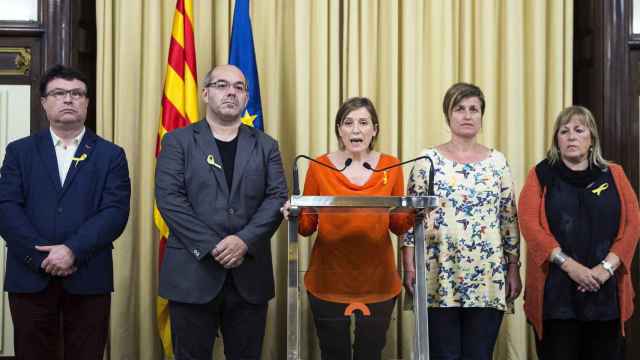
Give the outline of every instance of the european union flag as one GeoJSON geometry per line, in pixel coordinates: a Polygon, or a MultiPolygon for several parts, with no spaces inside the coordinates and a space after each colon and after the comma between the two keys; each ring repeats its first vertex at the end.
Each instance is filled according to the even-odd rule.
{"type": "Polygon", "coordinates": [[[248,85],[249,100],[246,111],[242,118],[243,123],[254,127],[263,130],[263,118],[260,93],[258,74],[251,23],[249,12],[249,0],[236,0],[235,5],[229,55],[229,63],[238,67],[245,75],[248,85]]]}

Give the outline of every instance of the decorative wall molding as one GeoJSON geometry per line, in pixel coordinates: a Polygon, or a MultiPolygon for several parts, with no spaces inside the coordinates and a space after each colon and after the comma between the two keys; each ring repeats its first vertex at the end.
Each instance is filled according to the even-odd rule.
{"type": "Polygon", "coordinates": [[[32,56],[30,48],[22,47],[0,47],[0,76],[7,75],[27,75],[31,69],[32,63],[32,56]]]}

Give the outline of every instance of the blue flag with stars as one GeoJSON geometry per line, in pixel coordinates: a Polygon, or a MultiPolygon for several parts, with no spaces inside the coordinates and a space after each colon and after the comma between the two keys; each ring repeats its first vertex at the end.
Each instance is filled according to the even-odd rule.
{"type": "Polygon", "coordinates": [[[245,112],[242,118],[242,122],[257,129],[264,130],[259,81],[252,31],[252,27],[249,12],[249,0],[236,0],[235,4],[231,37],[229,56],[229,63],[238,67],[245,75],[248,85],[249,101],[245,112]]]}

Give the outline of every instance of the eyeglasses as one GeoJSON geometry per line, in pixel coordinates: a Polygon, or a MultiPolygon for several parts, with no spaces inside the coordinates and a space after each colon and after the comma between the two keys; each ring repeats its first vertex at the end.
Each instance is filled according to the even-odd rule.
{"type": "Polygon", "coordinates": [[[79,89],[63,90],[65,89],[55,89],[50,91],[45,95],[48,97],[52,97],[56,100],[63,100],[69,94],[72,100],[79,100],[84,98],[87,96],[87,92],[83,90],[79,89]]]}
{"type": "Polygon", "coordinates": [[[224,91],[229,89],[231,86],[235,91],[240,92],[244,92],[247,90],[246,85],[242,82],[237,82],[233,84],[223,80],[217,80],[219,81],[211,82],[205,85],[205,87],[210,87],[215,89],[216,90],[224,91]]]}

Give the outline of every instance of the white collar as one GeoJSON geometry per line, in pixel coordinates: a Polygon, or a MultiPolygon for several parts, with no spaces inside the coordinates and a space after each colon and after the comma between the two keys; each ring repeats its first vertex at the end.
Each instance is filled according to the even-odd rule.
{"type": "MultiPolygon", "coordinates": [[[[82,131],[72,140],[72,144],[76,146],[80,143],[85,133],[86,128],[83,125],[82,131]]],[[[54,146],[57,146],[63,144],[63,142],[61,138],[57,136],[51,128],[50,127],[50,132],[53,142],[54,146]]]]}

